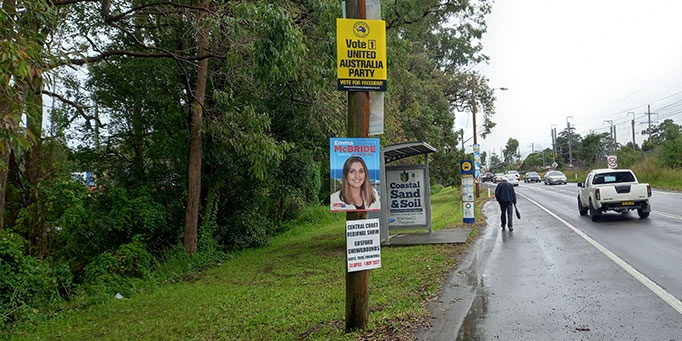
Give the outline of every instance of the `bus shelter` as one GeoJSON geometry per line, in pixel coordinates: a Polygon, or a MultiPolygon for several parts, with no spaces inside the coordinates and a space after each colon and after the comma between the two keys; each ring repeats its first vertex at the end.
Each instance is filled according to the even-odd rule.
{"type": "Polygon", "coordinates": [[[393,230],[424,230],[432,231],[431,221],[430,188],[428,154],[438,150],[425,142],[417,141],[396,144],[384,147],[381,156],[381,205],[380,230],[382,243],[389,244],[389,232],[393,230]],[[391,162],[418,155],[423,155],[424,163],[420,164],[399,165],[389,166],[391,162]]]}

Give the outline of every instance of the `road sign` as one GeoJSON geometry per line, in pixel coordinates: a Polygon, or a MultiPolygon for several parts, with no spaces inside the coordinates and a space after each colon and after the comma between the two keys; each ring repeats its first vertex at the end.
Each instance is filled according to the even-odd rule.
{"type": "Polygon", "coordinates": [[[461,163],[461,174],[474,174],[473,168],[473,164],[471,160],[462,160],[461,163]]]}
{"type": "Polygon", "coordinates": [[[607,156],[607,162],[608,168],[617,168],[618,164],[617,157],[616,155],[611,155],[607,156]]]}

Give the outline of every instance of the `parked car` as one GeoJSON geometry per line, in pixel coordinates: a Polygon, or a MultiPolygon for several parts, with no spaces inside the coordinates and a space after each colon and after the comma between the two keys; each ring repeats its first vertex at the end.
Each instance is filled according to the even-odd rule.
{"type": "Polygon", "coordinates": [[[494,180],[494,174],[489,172],[487,172],[481,176],[481,182],[493,182],[494,180]]]}
{"type": "Polygon", "coordinates": [[[541,182],[542,180],[542,179],[539,173],[535,172],[527,172],[524,177],[524,181],[525,183],[536,182],[541,182]]]}
{"type": "Polygon", "coordinates": [[[508,182],[514,185],[515,186],[519,186],[519,177],[516,175],[512,173],[513,174],[507,174],[505,175],[508,182]]]}
{"type": "Polygon", "coordinates": [[[495,173],[495,175],[493,181],[495,183],[497,183],[503,181],[505,178],[505,174],[503,173],[495,173]]]}
{"type": "Polygon", "coordinates": [[[565,174],[563,172],[559,171],[550,171],[545,174],[544,179],[544,184],[546,185],[563,184],[567,184],[567,178],[565,174]]]}

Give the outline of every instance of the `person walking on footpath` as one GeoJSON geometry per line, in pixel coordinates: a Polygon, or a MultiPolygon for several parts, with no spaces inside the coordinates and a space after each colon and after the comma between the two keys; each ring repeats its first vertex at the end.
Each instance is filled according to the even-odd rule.
{"type": "Polygon", "coordinates": [[[509,229],[509,231],[513,231],[513,222],[514,208],[517,202],[517,198],[513,184],[509,183],[506,177],[497,185],[495,191],[495,197],[499,204],[501,212],[501,227],[503,231],[506,225],[509,229]]]}

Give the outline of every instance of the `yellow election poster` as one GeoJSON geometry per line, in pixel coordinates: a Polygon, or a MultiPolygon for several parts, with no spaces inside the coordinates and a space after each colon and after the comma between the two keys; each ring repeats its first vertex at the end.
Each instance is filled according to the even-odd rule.
{"type": "Polygon", "coordinates": [[[349,19],[337,18],[337,89],[347,91],[386,91],[387,70],[386,65],[386,34],[385,21],[381,20],[349,19]]]}

